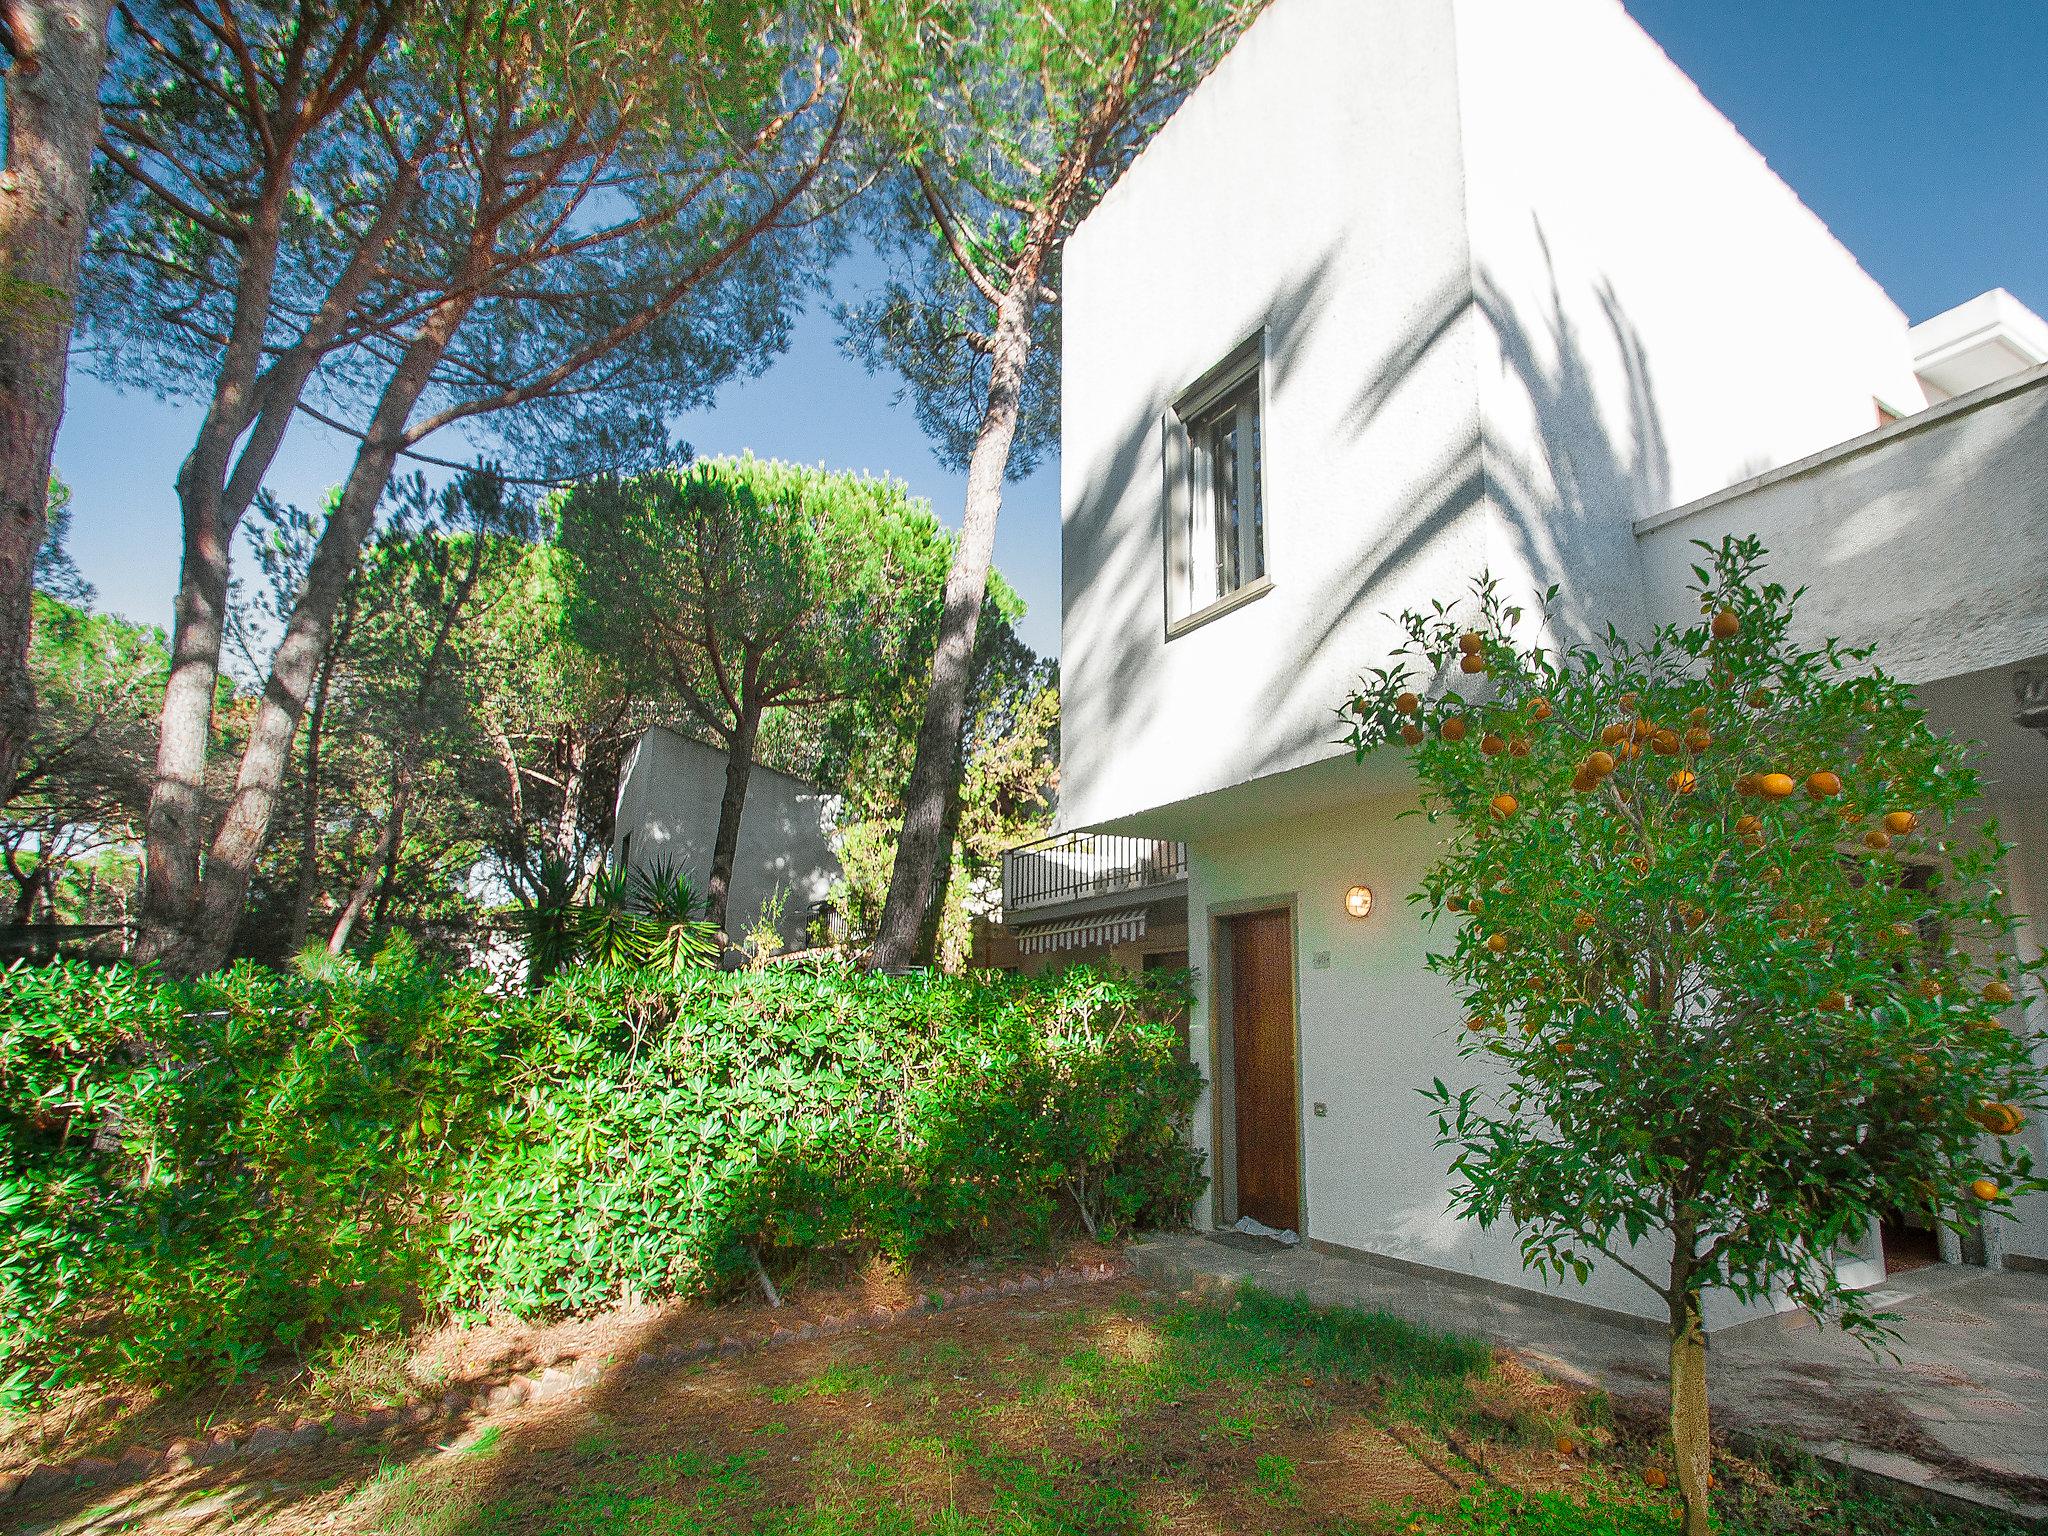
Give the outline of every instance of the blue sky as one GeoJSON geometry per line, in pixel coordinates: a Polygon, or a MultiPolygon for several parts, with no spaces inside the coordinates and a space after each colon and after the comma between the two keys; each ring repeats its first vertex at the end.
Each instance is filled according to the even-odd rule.
{"type": "MultiPolygon", "coordinates": [[[[2038,90],[2048,59],[2048,7],[2039,0],[1976,0],[1961,6],[1910,0],[1630,0],[1629,9],[1916,321],[1997,285],[2041,313],[2048,312],[2048,123],[2038,90]]],[[[117,393],[74,371],[56,469],[75,488],[73,554],[109,609],[167,625],[179,554],[173,476],[194,430],[195,408],[117,393]]],[[[798,324],[790,349],[761,377],[729,388],[713,408],[679,420],[676,430],[701,453],[740,451],[892,473],[956,525],[965,481],[939,467],[891,378],[869,375],[837,351],[835,324],[821,303],[798,324]]],[[[1047,654],[1059,647],[1058,462],[1049,459],[1032,478],[1008,488],[996,560],[1030,605],[1024,638],[1047,654]]],[[[312,506],[348,467],[348,442],[302,419],[271,480],[285,499],[312,506]]],[[[460,445],[426,445],[456,457],[460,445]]]]}

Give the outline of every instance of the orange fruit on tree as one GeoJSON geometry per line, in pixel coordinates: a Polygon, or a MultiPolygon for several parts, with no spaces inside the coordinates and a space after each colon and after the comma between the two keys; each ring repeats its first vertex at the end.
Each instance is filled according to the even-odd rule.
{"type": "Polygon", "coordinates": [[[1518,808],[1518,800],[1511,794],[1504,792],[1493,797],[1490,803],[1491,810],[1495,816],[1503,819],[1513,815],[1518,808]]]}
{"type": "Polygon", "coordinates": [[[1588,755],[1584,762],[1584,766],[1594,779],[1605,778],[1615,770],[1615,758],[1605,751],[1597,750],[1588,755]]]}
{"type": "Polygon", "coordinates": [[[1632,711],[1636,708],[1638,701],[1638,695],[1633,691],[1626,691],[1621,694],[1618,701],[1623,708],[1632,711]]]}
{"type": "Polygon", "coordinates": [[[1586,793],[1596,788],[1599,782],[1598,776],[1593,774],[1586,765],[1581,764],[1574,774],[1571,785],[1575,792],[1586,793]]]}
{"type": "Polygon", "coordinates": [[[1551,718],[1553,711],[1552,705],[1548,698],[1543,696],[1536,696],[1531,703],[1531,712],[1534,719],[1539,722],[1551,718]]]}
{"type": "Polygon", "coordinates": [[[1811,774],[1806,781],[1806,790],[1809,796],[1817,800],[1832,797],[1840,794],[1842,790],[1842,781],[1838,775],[1829,770],[1820,770],[1811,774]]]}
{"type": "Polygon", "coordinates": [[[1468,731],[1467,723],[1463,717],[1454,715],[1445,719],[1439,729],[1439,734],[1443,740],[1454,743],[1464,741],[1468,731]]]}
{"type": "Polygon", "coordinates": [[[1508,749],[1511,756],[1519,758],[1524,758],[1528,756],[1531,750],[1531,744],[1527,738],[1522,736],[1510,736],[1508,743],[1508,749]]]}
{"type": "Polygon", "coordinates": [[[1445,904],[1448,910],[1455,912],[1463,912],[1466,908],[1466,901],[1463,896],[1452,894],[1446,897],[1445,904]]]}
{"type": "Polygon", "coordinates": [[[1904,835],[1913,831],[1917,824],[1917,816],[1911,811],[1895,810],[1884,814],[1883,823],[1885,830],[1896,835],[1904,835]]]}
{"type": "Polygon", "coordinates": [[[1732,609],[1722,608],[1713,615],[1710,625],[1712,636],[1718,640],[1732,639],[1741,632],[1741,619],[1732,609]]]}
{"type": "Polygon", "coordinates": [[[1507,744],[1504,738],[1496,733],[1489,732],[1483,736],[1480,742],[1480,751],[1489,756],[1498,756],[1507,750],[1507,744]]]}
{"type": "Polygon", "coordinates": [[[1485,644],[1485,637],[1481,632],[1467,631],[1460,635],[1458,642],[1461,653],[1469,656],[1481,652],[1485,644]]]}
{"type": "Polygon", "coordinates": [[[1772,772],[1759,776],[1756,781],[1758,792],[1770,799],[1782,800],[1793,794],[1796,786],[1790,775],[1780,772],[1772,772]]]}
{"type": "Polygon", "coordinates": [[[1474,652],[1463,655],[1460,662],[1461,671],[1467,674],[1476,674],[1485,672],[1487,668],[1487,663],[1483,654],[1474,652]]]}
{"type": "Polygon", "coordinates": [[[1633,761],[1641,755],[1641,748],[1634,740],[1623,740],[1616,745],[1615,754],[1621,761],[1633,761]]]}
{"type": "Polygon", "coordinates": [[[1657,733],[1658,727],[1645,718],[1638,717],[1630,722],[1628,734],[1633,741],[1642,742],[1651,740],[1657,733]]]}
{"type": "Polygon", "coordinates": [[[1760,818],[1754,815],[1744,815],[1735,822],[1736,833],[1745,840],[1760,842],[1762,835],[1762,824],[1760,818]]]}
{"type": "Polygon", "coordinates": [[[1403,715],[1414,715],[1420,707],[1420,700],[1417,694],[1411,691],[1405,691],[1396,698],[1395,707],[1397,712],[1403,715]]]}
{"type": "Polygon", "coordinates": [[[2015,994],[2009,985],[2002,980],[1995,979],[1985,985],[1981,994],[1984,1000],[1998,1006],[2004,1006],[2013,1003],[2015,994]]]}
{"type": "Polygon", "coordinates": [[[1628,732],[1628,727],[1621,723],[1611,723],[1602,730],[1601,737],[1603,745],[1611,746],[1621,741],[1628,732]]]}
{"type": "Polygon", "coordinates": [[[1502,954],[1509,948],[1510,942],[1509,936],[1504,932],[1498,931],[1488,936],[1485,942],[1488,950],[1495,954],[1502,954]]]}
{"type": "Polygon", "coordinates": [[[2003,1136],[2013,1135],[2024,1124],[2024,1117],[2016,1107],[2003,1103],[1987,1102],[1975,1106],[1970,1112],[1970,1118],[1991,1133],[2003,1136]]]}
{"type": "Polygon", "coordinates": [[[1675,731],[1666,728],[1656,730],[1650,739],[1652,749],[1662,755],[1675,755],[1680,751],[1681,739],[1675,731]]]}
{"type": "Polygon", "coordinates": [[[1692,794],[1697,786],[1696,775],[1689,769],[1680,769],[1669,776],[1668,784],[1674,792],[1681,794],[1692,794]]]}
{"type": "Polygon", "coordinates": [[[1404,743],[1410,746],[1414,746],[1422,741],[1424,734],[1420,726],[1411,721],[1405,721],[1400,728],[1400,734],[1404,743]]]}
{"type": "Polygon", "coordinates": [[[1555,1440],[1555,1446],[1558,1453],[1562,1455],[1572,1455],[1575,1450],[1575,1443],[1569,1435],[1559,1434],[1555,1440]]]}
{"type": "Polygon", "coordinates": [[[1476,1015],[1467,1019],[1465,1025],[1468,1031],[1475,1033],[1483,1032],[1488,1026],[1487,1021],[1483,1018],[1476,1015]]]}
{"type": "Polygon", "coordinates": [[[1668,1479],[1666,1472],[1660,1467],[1652,1466],[1645,1469],[1642,1474],[1644,1485],[1654,1490],[1662,1490],[1667,1487],[1668,1479]]]}
{"type": "Polygon", "coordinates": [[[1709,717],[1709,712],[1706,706],[1697,706],[1688,712],[1688,722],[1696,725],[1705,723],[1709,717]]]}
{"type": "Polygon", "coordinates": [[[1695,753],[1703,752],[1711,746],[1713,739],[1709,730],[1697,726],[1687,731],[1684,740],[1687,749],[1695,753]]]}
{"type": "Polygon", "coordinates": [[[2000,1188],[1996,1182],[1989,1178],[1981,1177],[1972,1181],[1969,1187],[1969,1193],[1979,1201],[1988,1202],[1997,1200],[2001,1193],[2000,1188]]]}
{"type": "Polygon", "coordinates": [[[1873,828],[1865,833],[1863,839],[1864,844],[1873,850],[1882,851],[1890,847],[1892,840],[1891,835],[1880,828],[1873,828]]]}
{"type": "Polygon", "coordinates": [[[1485,909],[1485,902],[1482,896],[1476,894],[1467,899],[1467,910],[1475,915],[1483,913],[1485,909]]]}

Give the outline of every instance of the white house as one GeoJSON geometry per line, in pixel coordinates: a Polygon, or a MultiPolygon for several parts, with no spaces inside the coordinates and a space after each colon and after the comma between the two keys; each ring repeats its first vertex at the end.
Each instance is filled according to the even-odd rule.
{"type": "MultiPolygon", "coordinates": [[[[2015,679],[2048,659],[2048,327],[2000,292],[1916,326],[1613,0],[1276,0],[1075,233],[1064,261],[1062,830],[1186,843],[1187,952],[1201,984],[1190,1044],[1210,1083],[1195,1126],[1214,1178],[1203,1225],[1251,1213],[1337,1251],[1531,1289],[1512,1232],[1484,1232],[1447,1214],[1448,1164],[1417,1086],[1458,1076],[1456,999],[1422,965],[1431,937],[1406,903],[1433,849],[1396,753],[1356,766],[1337,741],[1332,709],[1397,640],[1388,614],[1460,593],[1483,567],[1527,597],[1559,583],[1558,627],[1574,636],[1685,616],[1689,539],[1759,532],[1814,631],[1872,642],[1950,729],[1979,740],[2001,830],[2021,843],[2010,892],[2018,909],[2048,908],[2048,740],[2015,722],[2015,679]],[[1346,914],[1354,883],[1383,895],[1365,920],[1346,914]]],[[[1555,1289],[1560,1300],[1648,1317],[1655,1300],[1625,1274],[1555,1289]]],[[[2003,1232],[2004,1262],[2048,1264],[2048,1200],[2003,1232]]],[[[1874,1283],[1887,1261],[1876,1242],[1850,1274],[1874,1283]]]]}
{"type": "MultiPolygon", "coordinates": [[[[727,932],[738,941],[772,904],[781,906],[777,929],[784,949],[804,948],[810,941],[809,927],[822,911],[841,868],[829,840],[836,798],[817,786],[758,764],[751,769],[728,896],[727,932]]],[[[685,875],[701,895],[707,885],[726,773],[725,752],[659,725],[644,731],[629,752],[620,776],[611,853],[616,867],[643,870],[667,865],[685,875]]]]}

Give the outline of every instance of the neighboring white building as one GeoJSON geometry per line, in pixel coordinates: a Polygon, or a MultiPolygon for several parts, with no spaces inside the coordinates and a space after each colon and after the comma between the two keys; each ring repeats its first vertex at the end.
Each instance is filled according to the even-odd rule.
{"type": "MultiPolygon", "coordinates": [[[[1947,728],[1980,741],[2002,831],[2021,840],[2012,900],[2048,910],[2048,741],[2014,723],[2015,670],[2048,666],[2048,367],[2048,327],[2000,292],[1915,326],[1613,0],[1276,0],[1075,233],[1064,256],[1062,829],[1187,843],[1187,949],[1200,985],[1190,1044],[1212,1083],[1195,1125],[1215,1180],[1201,1222],[1227,1225],[1246,1206],[1333,1249],[1530,1288],[1512,1232],[1484,1232],[1447,1214],[1448,1164],[1417,1086],[1458,1075],[1456,999],[1422,965],[1431,937],[1406,903],[1434,848],[1397,753],[1353,765],[1332,710],[1399,638],[1389,614],[1460,593],[1485,568],[1526,599],[1557,583],[1559,640],[1685,615],[1688,539],[1759,532],[1813,630],[1876,643],[1947,728]],[[1292,1053],[1245,1068],[1233,1049],[1233,1011],[1256,1007],[1292,1020],[1292,1053]],[[1384,897],[1364,922],[1346,915],[1343,893],[1361,882],[1384,897]],[[1240,1149],[1254,1145],[1256,1196],[1240,1201],[1240,1149]],[[1293,1161],[1292,1206],[1268,1163],[1293,1161]],[[1278,1075],[1240,1095],[1247,1069],[1278,1075]]],[[[1604,1271],[1565,1299],[1648,1317],[1655,1301],[1628,1276],[1604,1271]]],[[[2003,1236],[2006,1258],[2048,1263],[2048,1200],[2003,1236]]],[[[1872,1282],[1885,1272],[1877,1245],[1851,1273],[1872,1282]]]]}
{"type": "MultiPolygon", "coordinates": [[[[832,884],[842,873],[829,839],[836,798],[817,786],[757,764],[750,773],[728,898],[727,932],[736,941],[743,939],[769,902],[779,896],[783,905],[778,930],[786,950],[808,946],[810,924],[823,912],[832,884]]],[[[700,895],[706,889],[724,788],[726,763],[723,751],[658,725],[643,732],[630,751],[621,774],[611,852],[614,865],[637,870],[669,865],[686,875],[700,895]]]]}

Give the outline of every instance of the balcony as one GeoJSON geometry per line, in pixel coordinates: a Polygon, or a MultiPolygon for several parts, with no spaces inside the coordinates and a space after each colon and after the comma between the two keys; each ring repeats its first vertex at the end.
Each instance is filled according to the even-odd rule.
{"type": "Polygon", "coordinates": [[[1187,878],[1187,851],[1185,843],[1107,834],[1076,833],[1054,836],[1003,852],[1002,898],[1004,921],[1015,921],[1032,911],[1100,898],[1139,893],[1180,884],[1187,878]]]}

